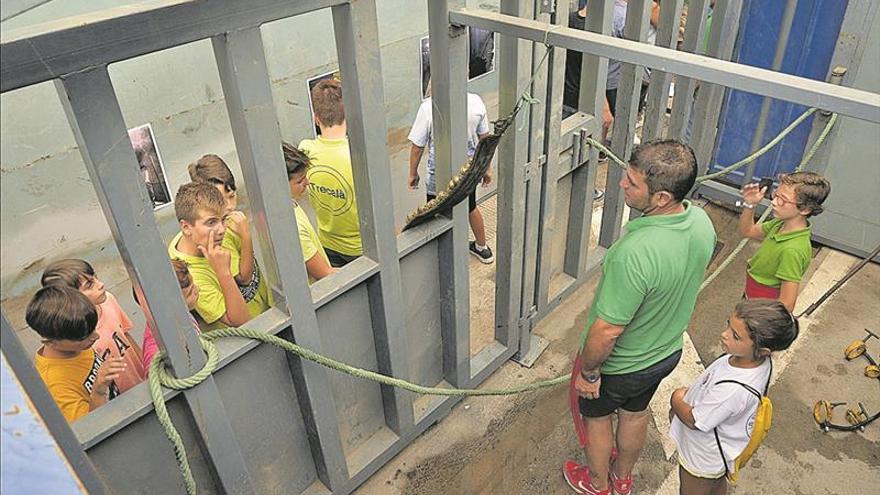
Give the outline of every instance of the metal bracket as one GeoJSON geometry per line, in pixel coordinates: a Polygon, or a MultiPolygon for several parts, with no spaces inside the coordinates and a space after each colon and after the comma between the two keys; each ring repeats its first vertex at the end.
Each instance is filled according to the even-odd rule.
{"type": "Polygon", "coordinates": [[[523,165],[524,173],[523,181],[526,182],[531,181],[533,177],[537,176],[539,172],[541,167],[547,162],[547,154],[542,154],[535,159],[537,160],[530,161],[523,165]]]}
{"type": "Polygon", "coordinates": [[[528,310],[526,314],[517,321],[517,325],[518,329],[523,330],[526,326],[530,326],[531,322],[537,315],[537,307],[533,304],[528,310]]]}
{"type": "Polygon", "coordinates": [[[549,346],[549,340],[534,334],[530,334],[529,349],[525,355],[516,354],[510,359],[524,367],[530,368],[533,366],[540,356],[549,346]]]}

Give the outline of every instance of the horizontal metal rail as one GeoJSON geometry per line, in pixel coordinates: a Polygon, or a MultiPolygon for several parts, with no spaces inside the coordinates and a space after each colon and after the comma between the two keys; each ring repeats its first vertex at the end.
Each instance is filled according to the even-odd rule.
{"type": "Polygon", "coordinates": [[[548,25],[538,21],[485,11],[461,9],[450,12],[450,23],[471,26],[541,43],[615,59],[623,62],[641,65],[729,87],[822,109],[880,124],[880,94],[832,84],[698,55],[574,29],[548,25]]]}
{"type": "Polygon", "coordinates": [[[76,16],[3,33],[0,48],[0,93],[57,78],[91,67],[101,66],[222,34],[313,11],[347,3],[349,0],[299,0],[294,2],[281,0],[213,0],[209,1],[179,0],[159,0],[107,9],[84,16],[76,16]]]}

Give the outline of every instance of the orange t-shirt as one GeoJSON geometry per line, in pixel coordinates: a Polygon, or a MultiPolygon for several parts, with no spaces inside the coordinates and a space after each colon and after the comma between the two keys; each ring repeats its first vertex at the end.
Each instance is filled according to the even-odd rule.
{"type": "Polygon", "coordinates": [[[107,300],[100,304],[100,314],[96,328],[99,338],[93,346],[101,359],[105,360],[110,356],[123,358],[127,368],[115,381],[121,394],[144,380],[146,375],[141,358],[136,353],[128,332],[133,326],[132,322],[119,305],[116,299],[111,293],[107,292],[107,300]]]}
{"type": "MultiPolygon", "coordinates": [[[[86,415],[90,410],[90,394],[93,387],[102,362],[94,350],[90,349],[79,353],[75,358],[46,358],[41,353],[42,348],[35,356],[35,367],[45,383],[50,393],[68,422],[72,422],[86,415]]],[[[109,398],[114,398],[118,393],[117,388],[111,384],[109,398]]]]}

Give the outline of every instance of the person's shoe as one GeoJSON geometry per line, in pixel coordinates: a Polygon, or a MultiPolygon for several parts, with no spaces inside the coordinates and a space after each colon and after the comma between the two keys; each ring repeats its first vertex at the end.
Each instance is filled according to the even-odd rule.
{"type": "Polygon", "coordinates": [[[575,493],[586,495],[612,495],[610,486],[606,489],[602,490],[596,489],[591,482],[592,477],[588,467],[579,464],[572,460],[566,460],[563,466],[563,475],[565,480],[575,493]]]}
{"type": "Polygon", "coordinates": [[[593,197],[593,201],[598,201],[602,200],[605,194],[604,191],[598,189],[594,189],[593,197]]]}
{"type": "Polygon", "coordinates": [[[469,252],[473,255],[477,257],[480,262],[486,264],[490,264],[494,261],[494,257],[491,249],[487,246],[482,249],[478,249],[474,240],[469,243],[469,252]]]}
{"type": "Polygon", "coordinates": [[[610,487],[613,495],[632,495],[633,493],[632,486],[633,481],[631,473],[627,478],[619,478],[614,472],[612,468],[609,472],[610,487]]]}

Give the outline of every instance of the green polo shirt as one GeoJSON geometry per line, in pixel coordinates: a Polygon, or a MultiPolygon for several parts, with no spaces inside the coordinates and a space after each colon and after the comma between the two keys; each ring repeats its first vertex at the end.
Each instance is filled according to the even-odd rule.
{"type": "Polygon", "coordinates": [[[591,326],[598,316],[610,324],[625,326],[610,355],[601,368],[602,374],[625,374],[642,370],[666,358],[682,348],[682,337],[694,309],[699,288],[702,282],[715,245],[716,235],[710,219],[703,210],[684,200],[685,212],[671,215],[644,216],[630,221],[626,226],[627,232],[610,247],[602,261],[602,276],[589,314],[587,326],[582,336],[581,346],[585,340],[591,326]]]}
{"type": "Polygon", "coordinates": [[[758,283],[778,289],[783,281],[800,282],[810,263],[812,254],[811,237],[811,224],[805,228],[780,234],[784,221],[780,219],[774,219],[761,224],[765,238],[755,255],[748,260],[748,273],[758,283]]]}

